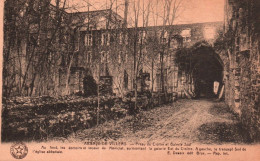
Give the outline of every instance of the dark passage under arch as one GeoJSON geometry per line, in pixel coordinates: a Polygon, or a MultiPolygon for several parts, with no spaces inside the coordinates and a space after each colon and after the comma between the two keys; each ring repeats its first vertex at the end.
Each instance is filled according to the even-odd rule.
{"type": "Polygon", "coordinates": [[[195,93],[198,98],[204,97],[208,98],[215,97],[214,90],[214,81],[215,81],[219,82],[220,86],[219,87],[223,84],[222,79],[223,81],[223,67],[222,62],[218,55],[211,46],[207,45],[197,45],[192,51],[192,75],[194,82],[195,89],[195,93]]]}

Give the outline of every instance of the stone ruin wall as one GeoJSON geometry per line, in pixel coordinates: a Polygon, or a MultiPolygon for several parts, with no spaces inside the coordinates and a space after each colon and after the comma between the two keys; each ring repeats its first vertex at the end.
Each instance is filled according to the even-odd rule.
{"type": "Polygon", "coordinates": [[[225,94],[225,100],[228,105],[240,116],[244,130],[248,132],[248,140],[260,140],[260,64],[259,41],[259,31],[257,28],[259,22],[256,15],[258,11],[256,6],[259,6],[259,2],[253,1],[247,1],[242,0],[234,2],[230,0],[227,8],[233,11],[233,16],[226,22],[229,22],[228,30],[225,32],[231,32],[234,34],[228,38],[232,43],[228,47],[226,53],[229,57],[228,67],[226,69],[226,79],[225,83],[226,87],[225,94]]]}

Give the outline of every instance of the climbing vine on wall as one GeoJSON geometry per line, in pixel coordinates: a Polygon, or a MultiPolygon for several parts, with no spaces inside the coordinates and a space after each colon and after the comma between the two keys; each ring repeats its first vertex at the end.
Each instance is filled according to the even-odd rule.
{"type": "Polygon", "coordinates": [[[192,53],[190,49],[188,48],[181,48],[176,52],[175,59],[176,60],[174,60],[177,65],[181,71],[183,71],[187,72],[187,73],[191,71],[191,63],[192,63],[191,61],[192,53]]]}

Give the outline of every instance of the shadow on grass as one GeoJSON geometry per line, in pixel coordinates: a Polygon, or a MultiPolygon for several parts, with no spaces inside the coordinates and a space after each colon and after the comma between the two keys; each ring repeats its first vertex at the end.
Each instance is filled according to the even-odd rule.
{"type": "Polygon", "coordinates": [[[169,109],[168,111],[167,109],[165,114],[170,115],[165,117],[168,118],[171,114],[169,110],[176,112],[180,110],[182,106],[174,106],[174,111],[171,106],[167,105],[168,106],[160,107],[154,107],[149,109],[143,110],[139,113],[135,115],[129,115],[125,117],[118,120],[115,120],[107,122],[99,126],[85,130],[78,131],[77,135],[76,133],[76,138],[83,140],[89,139],[92,140],[117,140],[124,137],[134,136],[140,138],[147,137],[145,136],[137,136],[134,134],[138,132],[152,127],[161,120],[166,119],[161,117],[162,116],[158,113],[161,113],[161,108],[169,108],[169,109]]]}
{"type": "Polygon", "coordinates": [[[126,133],[134,133],[138,131],[142,130],[150,126],[151,126],[146,120],[142,113],[135,116],[128,116],[119,120],[115,120],[113,121],[107,122],[99,126],[82,131],[79,131],[79,132],[76,137],[81,140],[89,139],[92,140],[117,140],[122,137],[126,133]]]}
{"type": "Polygon", "coordinates": [[[198,130],[199,130],[198,138],[200,141],[200,142],[208,144],[215,144],[234,143],[242,144],[245,143],[249,143],[247,138],[246,135],[246,131],[244,131],[240,123],[236,123],[216,122],[212,122],[214,123],[209,123],[201,125],[198,130]]]}
{"type": "Polygon", "coordinates": [[[238,115],[233,112],[229,107],[222,102],[216,102],[216,104],[209,109],[209,113],[213,115],[224,119],[222,120],[229,120],[225,122],[212,122],[201,125],[198,129],[198,138],[202,143],[211,144],[221,144],[228,143],[247,144],[251,143],[250,139],[248,137],[248,133],[243,127],[239,119],[238,115]]]}
{"type": "Polygon", "coordinates": [[[209,110],[209,113],[216,116],[217,115],[222,117],[226,117],[228,119],[237,120],[238,118],[238,114],[234,113],[230,108],[231,107],[229,107],[223,103],[219,103],[215,105],[209,110]]]}

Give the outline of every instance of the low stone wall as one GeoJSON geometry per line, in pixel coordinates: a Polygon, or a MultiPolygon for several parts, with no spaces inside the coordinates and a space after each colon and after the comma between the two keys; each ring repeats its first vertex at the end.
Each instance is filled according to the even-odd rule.
{"type": "MultiPolygon", "coordinates": [[[[50,137],[61,136],[65,136],[72,132],[77,130],[80,128],[89,128],[95,125],[97,116],[97,107],[98,101],[97,97],[86,98],[80,97],[75,98],[67,99],[50,99],[47,101],[42,101],[34,103],[32,102],[27,102],[22,104],[18,102],[9,102],[3,105],[3,111],[2,116],[3,120],[2,127],[2,140],[5,141],[18,140],[22,139],[41,140],[46,139],[50,137]]],[[[101,97],[100,102],[100,115],[105,116],[104,113],[110,114],[112,112],[117,113],[118,111],[113,110],[114,103],[116,99],[115,97],[110,97],[101,97]]],[[[103,119],[110,119],[107,114],[103,119]]],[[[124,111],[122,107],[122,112],[124,111]]]]}
{"type": "Polygon", "coordinates": [[[148,96],[140,96],[137,100],[137,105],[138,109],[134,109],[135,99],[132,97],[123,99],[113,96],[102,96],[100,99],[100,105],[99,110],[97,109],[98,103],[98,97],[92,97],[88,98],[80,97],[72,97],[57,99],[49,97],[45,98],[30,99],[26,101],[17,101],[17,99],[5,101],[3,105],[2,116],[2,141],[6,142],[11,141],[23,140],[28,141],[47,140],[56,137],[65,137],[74,132],[81,129],[86,129],[95,126],[97,122],[102,123],[109,120],[116,119],[126,116],[128,114],[134,114],[140,110],[144,110],[161,105],[162,104],[169,103],[173,101],[171,93],[164,97],[158,94],[151,98],[146,97],[148,96]]]}

